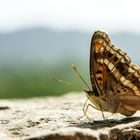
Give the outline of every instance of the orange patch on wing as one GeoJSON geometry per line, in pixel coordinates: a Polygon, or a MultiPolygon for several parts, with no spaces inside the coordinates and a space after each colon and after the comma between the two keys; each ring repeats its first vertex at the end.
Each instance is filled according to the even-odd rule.
{"type": "Polygon", "coordinates": [[[103,66],[103,75],[104,83],[107,81],[108,77],[108,75],[107,66],[103,65],[102,68],[103,66]]]}
{"type": "Polygon", "coordinates": [[[102,47],[102,45],[98,43],[96,43],[95,46],[95,52],[98,53],[99,52],[101,47],[102,47]]]}

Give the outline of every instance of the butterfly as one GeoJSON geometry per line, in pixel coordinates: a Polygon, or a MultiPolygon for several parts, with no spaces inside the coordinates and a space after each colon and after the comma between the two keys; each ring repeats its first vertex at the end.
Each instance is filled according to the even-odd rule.
{"type": "Polygon", "coordinates": [[[107,33],[100,31],[96,31],[93,35],[91,40],[90,55],[90,76],[92,88],[92,90],[86,91],[86,94],[88,98],[92,104],[84,105],[83,111],[85,116],[89,117],[86,114],[88,107],[91,106],[103,112],[119,113],[125,116],[131,116],[138,110],[140,110],[140,67],[131,63],[131,60],[127,54],[120,49],[117,48],[112,42],[109,37],[107,33]]]}

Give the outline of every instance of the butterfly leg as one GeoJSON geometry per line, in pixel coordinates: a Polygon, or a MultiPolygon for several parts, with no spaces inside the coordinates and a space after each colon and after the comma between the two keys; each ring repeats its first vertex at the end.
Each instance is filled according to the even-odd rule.
{"type": "Polygon", "coordinates": [[[87,104],[88,99],[87,99],[83,107],[83,112],[84,114],[78,119],[82,119],[85,115],[87,117],[88,121],[92,123],[93,122],[91,118],[87,115],[88,108],[91,107],[97,109],[98,110],[100,110],[96,108],[96,107],[89,103],[87,104]]]}
{"type": "Polygon", "coordinates": [[[86,104],[88,105],[84,108],[83,109],[83,113],[84,113],[83,117],[86,116],[86,117],[90,123],[91,121],[92,123],[92,119],[87,115],[87,113],[89,106],[93,106],[90,104],[86,104]]]}
{"type": "Polygon", "coordinates": [[[84,104],[83,109],[82,109],[84,114],[80,117],[77,119],[81,120],[85,115],[90,123],[91,121],[92,123],[92,119],[87,115],[87,111],[90,104],[87,104],[88,100],[88,98],[84,104]]]}
{"type": "Polygon", "coordinates": [[[100,107],[102,114],[103,119],[105,120],[105,116],[102,109],[101,104],[100,107]]]}
{"type": "Polygon", "coordinates": [[[88,99],[87,99],[83,106],[83,110],[82,108],[84,114],[78,119],[81,120],[85,115],[87,117],[90,122],[91,120],[86,113],[88,109],[88,104],[87,106],[88,99]]]}

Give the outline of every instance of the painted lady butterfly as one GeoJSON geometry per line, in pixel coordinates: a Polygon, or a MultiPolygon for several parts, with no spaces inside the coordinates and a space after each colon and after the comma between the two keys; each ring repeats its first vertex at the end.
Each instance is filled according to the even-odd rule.
{"type": "Polygon", "coordinates": [[[108,35],[104,32],[100,31],[96,31],[93,35],[91,42],[90,59],[90,75],[92,87],[92,91],[86,91],[87,96],[90,101],[91,101],[92,105],[90,104],[83,108],[84,110],[84,114],[88,117],[86,114],[87,109],[90,105],[101,111],[104,112],[119,113],[125,116],[131,116],[138,110],[140,110],[140,68],[137,66],[131,63],[131,60],[127,54],[120,49],[117,49],[112,43],[108,35]]]}

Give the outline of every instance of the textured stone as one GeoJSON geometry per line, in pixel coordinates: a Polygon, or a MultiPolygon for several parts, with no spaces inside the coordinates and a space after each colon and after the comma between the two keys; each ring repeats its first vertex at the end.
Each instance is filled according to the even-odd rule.
{"type": "Polygon", "coordinates": [[[133,140],[140,139],[140,114],[138,111],[133,117],[127,118],[118,114],[104,113],[107,120],[103,120],[101,112],[90,107],[88,111],[90,118],[94,118],[94,122],[90,124],[85,116],[81,121],[77,118],[83,115],[82,109],[83,105],[86,100],[86,97],[84,93],[77,93],[73,92],[60,97],[48,97],[25,99],[18,99],[4,100],[0,100],[0,140],[17,140],[21,139],[26,140],[49,140],[47,139],[56,140],[92,140],[133,140]]]}

